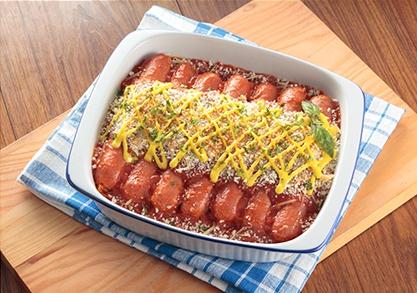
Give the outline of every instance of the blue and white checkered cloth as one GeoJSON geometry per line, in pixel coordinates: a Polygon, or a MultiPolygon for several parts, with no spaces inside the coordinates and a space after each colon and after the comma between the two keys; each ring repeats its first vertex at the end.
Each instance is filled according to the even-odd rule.
{"type": "MultiPolygon", "coordinates": [[[[103,215],[92,200],[72,188],[66,180],[65,171],[70,148],[78,125],[93,88],[92,84],[74,107],[67,117],[51,135],[46,142],[29,163],[18,178],[19,182],[23,184],[41,199],[72,217],[78,221],[143,252],[154,256],[177,267],[214,286],[224,291],[231,292],[239,291],[254,292],[300,292],[318,261],[324,249],[312,254],[287,254],[279,261],[272,263],[253,263],[227,260],[195,253],[170,246],[136,234],[121,227],[111,221],[103,215]]],[[[343,217],[356,192],[363,181],[388,138],[395,128],[404,111],[403,110],[380,99],[366,94],[366,111],[360,153],[350,189],[339,222],[343,217]]],[[[245,42],[242,38],[210,24],[197,22],[154,5],[145,15],[138,29],[162,29],[184,31],[216,36],[222,38],[245,42]]]]}

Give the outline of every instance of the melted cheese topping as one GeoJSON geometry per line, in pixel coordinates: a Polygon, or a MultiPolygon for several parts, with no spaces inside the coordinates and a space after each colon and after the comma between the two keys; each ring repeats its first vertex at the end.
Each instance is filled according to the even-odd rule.
{"type": "MultiPolygon", "coordinates": [[[[137,158],[130,149],[129,138],[138,135],[146,141],[147,149],[143,154],[145,160],[156,163],[160,169],[177,168],[184,158],[191,154],[195,155],[201,163],[207,163],[212,168],[209,170],[211,182],[217,182],[227,168],[232,168],[248,187],[253,186],[266,170],[273,170],[277,176],[276,193],[282,193],[289,182],[304,171],[309,170],[308,194],[312,194],[315,181],[324,177],[323,170],[333,158],[318,148],[313,137],[310,118],[302,112],[285,113],[276,103],[269,103],[262,100],[250,102],[215,92],[202,92],[192,89],[174,89],[171,83],[156,82],[152,84],[129,85],[119,99],[119,105],[113,110],[111,119],[102,132],[102,140],[111,139],[114,148],[122,147],[124,159],[129,163],[134,162],[137,158]],[[173,150],[172,146],[179,134],[184,140],[173,150]]],[[[338,127],[330,123],[325,115],[321,114],[320,119],[324,128],[335,138],[340,134],[338,127]]]]}

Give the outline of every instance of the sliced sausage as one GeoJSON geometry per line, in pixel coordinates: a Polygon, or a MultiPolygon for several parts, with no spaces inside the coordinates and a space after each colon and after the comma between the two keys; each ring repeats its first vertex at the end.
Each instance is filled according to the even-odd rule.
{"type": "Polygon", "coordinates": [[[119,182],[123,171],[126,164],[123,158],[122,149],[120,148],[113,148],[110,143],[105,143],[104,145],[95,170],[94,177],[96,185],[100,187],[100,189],[109,190],[113,189],[119,182]]]}
{"type": "Polygon", "coordinates": [[[216,196],[215,200],[212,207],[212,212],[215,218],[220,221],[232,222],[238,218],[241,211],[241,205],[240,203],[243,197],[243,192],[239,188],[237,184],[233,182],[226,184],[219,192],[216,196]]]}
{"type": "Polygon", "coordinates": [[[196,219],[200,218],[207,212],[210,200],[212,194],[213,184],[208,178],[202,177],[192,182],[186,190],[183,203],[182,202],[181,210],[184,214],[196,219]]]}
{"type": "Polygon", "coordinates": [[[242,75],[236,74],[235,74],[226,81],[223,91],[223,93],[227,94],[235,98],[242,96],[249,96],[252,90],[253,86],[253,84],[244,77],[242,75]]]}
{"type": "Polygon", "coordinates": [[[258,232],[263,232],[267,215],[271,206],[271,202],[269,197],[264,191],[258,191],[249,201],[249,203],[245,210],[244,214],[243,219],[245,225],[251,227],[258,232]]]}
{"type": "Polygon", "coordinates": [[[222,81],[220,77],[216,74],[211,72],[206,72],[197,76],[194,82],[193,87],[193,88],[197,89],[201,91],[218,90],[222,81]]]}
{"type": "Polygon", "coordinates": [[[174,85],[178,87],[182,85],[189,86],[191,79],[195,74],[195,71],[192,65],[188,63],[183,63],[176,69],[171,79],[171,81],[174,85]]]}
{"type": "Polygon", "coordinates": [[[327,116],[330,120],[332,117],[333,111],[335,108],[335,104],[333,100],[329,97],[325,95],[316,95],[318,96],[314,96],[310,101],[314,104],[317,105],[321,112],[327,116]]]}
{"type": "Polygon", "coordinates": [[[142,159],[134,168],[129,175],[125,183],[121,187],[121,191],[125,198],[130,199],[134,202],[138,203],[143,201],[149,199],[150,192],[152,185],[152,177],[156,174],[157,170],[156,166],[152,163],[148,162],[142,159]]]}
{"type": "Polygon", "coordinates": [[[171,66],[171,57],[168,56],[163,54],[158,54],[150,58],[146,63],[144,67],[144,69],[140,77],[140,79],[144,80],[157,81],[165,82],[171,66]]]}
{"type": "Polygon", "coordinates": [[[177,208],[180,203],[180,198],[183,191],[183,181],[181,177],[176,174],[171,170],[166,170],[162,175],[151,197],[151,201],[155,208],[163,212],[169,212],[173,211],[177,208]]]}
{"type": "Polygon", "coordinates": [[[303,201],[297,201],[293,203],[285,206],[277,212],[274,218],[271,233],[274,240],[278,242],[288,241],[298,236],[302,233],[302,224],[305,219],[307,212],[307,208],[303,201]]]}
{"type": "Polygon", "coordinates": [[[306,97],[307,93],[305,88],[300,86],[297,86],[293,87],[289,87],[282,91],[282,92],[279,97],[279,103],[284,104],[284,103],[293,102],[301,103],[306,97]]]}
{"type": "Polygon", "coordinates": [[[249,98],[249,100],[254,100],[261,99],[272,102],[276,100],[278,93],[277,87],[270,83],[266,82],[267,83],[258,84],[255,88],[253,93],[249,98]]]}

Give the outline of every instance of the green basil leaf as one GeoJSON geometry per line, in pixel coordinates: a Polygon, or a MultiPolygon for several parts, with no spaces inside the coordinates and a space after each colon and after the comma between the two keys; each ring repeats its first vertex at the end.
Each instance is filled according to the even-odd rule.
{"type": "Polygon", "coordinates": [[[334,154],[335,142],[330,134],[326,129],[321,126],[317,125],[313,125],[313,133],[315,140],[320,148],[333,158],[334,154]]]}
{"type": "Polygon", "coordinates": [[[320,110],[319,109],[316,105],[309,101],[302,101],[301,105],[304,112],[311,117],[315,117],[319,115],[320,114],[320,110]]]}

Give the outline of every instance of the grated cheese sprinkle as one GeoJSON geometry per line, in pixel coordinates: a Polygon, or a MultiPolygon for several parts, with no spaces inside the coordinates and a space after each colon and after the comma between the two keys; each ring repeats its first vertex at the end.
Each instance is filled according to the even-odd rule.
{"type": "MultiPolygon", "coordinates": [[[[170,83],[155,82],[151,83],[144,82],[127,86],[122,95],[116,98],[109,110],[101,135],[101,140],[112,139],[112,147],[122,147],[124,159],[130,163],[143,156],[145,160],[155,162],[160,169],[172,168],[181,173],[191,171],[209,173],[212,182],[216,182],[221,178],[245,183],[248,187],[258,184],[276,184],[275,193],[299,193],[311,195],[316,186],[324,185],[323,181],[331,181],[331,173],[328,169],[333,168],[335,160],[317,146],[313,137],[310,118],[302,112],[284,112],[278,104],[261,100],[249,102],[243,97],[237,99],[215,91],[201,92],[194,89],[176,88],[170,83]]],[[[325,129],[338,141],[340,131],[336,125],[330,123],[325,115],[321,114],[320,119],[325,129]]]]}

